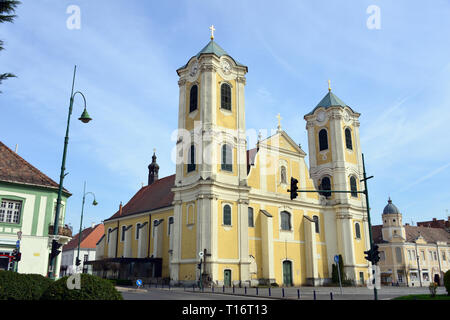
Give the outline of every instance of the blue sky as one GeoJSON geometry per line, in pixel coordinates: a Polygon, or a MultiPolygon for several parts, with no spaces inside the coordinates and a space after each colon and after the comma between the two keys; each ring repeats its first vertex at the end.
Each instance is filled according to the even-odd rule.
{"type": "Polygon", "coordinates": [[[78,66],[75,89],[83,92],[87,98],[88,110],[94,121],[86,125],[76,120],[82,112],[83,102],[77,95],[72,118],[65,185],[73,194],[69,201],[66,221],[78,230],[82,199],[83,181],[87,181],[87,190],[95,193],[100,206],[86,206],[84,224],[99,223],[117,211],[120,201],[127,202],[147,179],[153,148],[157,149],[160,177],[173,174],[176,170],[170,156],[175,143],[170,137],[177,126],[178,100],[177,70],[209,42],[209,25],[216,25],[215,40],[238,61],[248,66],[246,93],[246,129],[276,129],[276,114],[281,113],[283,129],[308,152],[304,115],[311,111],[327,92],[327,80],[331,79],[333,92],[361,115],[360,135],[368,173],[376,177],[369,182],[373,224],[381,224],[381,213],[390,195],[408,223],[446,217],[446,209],[450,209],[450,145],[448,141],[450,118],[450,43],[448,39],[450,28],[450,2],[443,0],[431,1],[290,1],[269,2],[265,1],[176,1],[36,0],[24,2],[18,9],[16,23],[0,25],[0,38],[5,40],[5,50],[0,53],[0,72],[14,72],[19,78],[5,81],[1,87],[0,102],[1,118],[0,139],[12,149],[19,144],[19,154],[53,179],[58,182],[74,64],[78,66]],[[72,4],[81,8],[81,30],[67,29],[67,9],[72,4]],[[372,5],[379,6],[381,15],[380,29],[369,29],[367,8],[372,5]]]}

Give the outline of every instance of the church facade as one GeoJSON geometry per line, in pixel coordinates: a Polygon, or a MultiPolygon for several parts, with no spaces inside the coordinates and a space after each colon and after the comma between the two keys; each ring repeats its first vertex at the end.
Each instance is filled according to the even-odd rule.
{"type": "Polygon", "coordinates": [[[280,285],[321,285],[331,280],[334,255],[342,255],[346,277],[356,284],[364,284],[371,271],[363,253],[370,247],[364,195],[358,193],[363,172],[358,120],[360,116],[329,90],[317,106],[304,117],[308,134],[310,168],[305,164],[306,153],[280,127],[269,138],[259,138],[256,147],[252,149],[247,145],[247,132],[245,122],[245,91],[247,68],[224,51],[212,38],[210,42],[177,71],[179,78],[178,138],[176,147],[177,159],[175,175],[159,179],[155,154],[149,169],[149,184],[138,191],[134,197],[114,215],[105,221],[105,235],[97,245],[97,256],[112,263],[132,265],[137,270],[126,273],[131,277],[160,277],[169,279],[172,284],[191,284],[200,280],[215,285],[255,285],[265,283],[276,283],[280,285]],[[349,190],[353,193],[299,193],[298,198],[291,200],[288,192],[291,177],[298,180],[299,190],[349,190]]]}

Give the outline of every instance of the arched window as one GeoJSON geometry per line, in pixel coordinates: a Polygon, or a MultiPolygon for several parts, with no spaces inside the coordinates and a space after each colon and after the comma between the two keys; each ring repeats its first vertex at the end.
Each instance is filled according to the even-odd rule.
{"type": "Polygon", "coordinates": [[[280,213],[281,219],[281,230],[291,230],[291,216],[289,212],[285,211],[284,211],[280,213]]]}
{"type": "Polygon", "coordinates": [[[223,225],[227,226],[231,226],[231,207],[229,205],[225,205],[223,208],[223,225]]]}
{"type": "Polygon", "coordinates": [[[315,231],[316,233],[320,233],[320,229],[319,218],[318,216],[313,216],[313,218],[315,225],[315,231]]]}
{"type": "Polygon", "coordinates": [[[361,239],[360,225],[359,223],[355,223],[355,236],[357,239],[361,239]]]}
{"type": "Polygon", "coordinates": [[[395,252],[396,250],[396,255],[397,261],[398,263],[402,263],[402,252],[400,247],[396,247],[395,252]]]}
{"type": "Polygon", "coordinates": [[[351,175],[350,180],[351,195],[352,197],[356,197],[358,196],[357,189],[357,184],[356,179],[353,175],[352,177],[351,175]]]}
{"type": "Polygon", "coordinates": [[[285,166],[281,166],[280,173],[280,177],[281,183],[287,184],[285,183],[287,183],[287,179],[286,168],[285,166]]]}
{"type": "Polygon", "coordinates": [[[353,150],[352,145],[352,136],[351,131],[348,127],[345,131],[346,148],[352,150],[353,150]]]}
{"type": "Polygon", "coordinates": [[[195,146],[193,145],[191,145],[189,155],[189,159],[188,163],[187,170],[188,173],[196,170],[195,157],[195,146]]]}
{"type": "Polygon", "coordinates": [[[229,84],[225,83],[221,85],[221,108],[226,110],[230,110],[231,112],[231,88],[229,84]]]}
{"type": "Polygon", "coordinates": [[[328,135],[326,130],[324,129],[322,129],[319,133],[319,151],[327,150],[328,148],[328,135]]]}
{"type": "Polygon", "coordinates": [[[168,224],[168,233],[169,237],[171,235],[174,222],[174,218],[173,217],[169,217],[168,224]]]}
{"type": "Polygon", "coordinates": [[[122,226],[122,230],[121,239],[122,242],[126,240],[125,239],[126,226],[122,226]]]}
{"type": "Polygon", "coordinates": [[[198,104],[198,87],[199,86],[195,85],[191,87],[190,94],[190,112],[197,110],[198,104]]]}
{"type": "Polygon", "coordinates": [[[222,170],[227,171],[232,171],[232,149],[228,144],[227,146],[226,144],[222,146],[222,167],[221,165],[222,170]]]}
{"type": "MultiPolygon", "coordinates": [[[[331,183],[330,178],[327,177],[323,177],[319,186],[319,190],[331,190],[331,183]]],[[[330,197],[331,196],[331,192],[321,192],[320,194],[326,197],[330,197]]]]}
{"type": "Polygon", "coordinates": [[[190,225],[194,224],[195,219],[194,216],[194,205],[190,204],[192,205],[188,205],[187,210],[187,224],[190,225]]]}
{"type": "Polygon", "coordinates": [[[249,207],[248,208],[248,226],[250,227],[254,227],[254,213],[253,208],[249,207]]]}

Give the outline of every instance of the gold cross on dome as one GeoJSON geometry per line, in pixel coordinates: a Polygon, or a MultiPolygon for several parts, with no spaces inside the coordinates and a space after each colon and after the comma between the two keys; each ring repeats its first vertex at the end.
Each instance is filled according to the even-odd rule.
{"type": "Polygon", "coordinates": [[[154,153],[155,155],[156,153],[156,148],[153,149],[154,153]]]}
{"type": "Polygon", "coordinates": [[[280,114],[277,115],[278,123],[278,130],[281,130],[281,122],[282,118],[280,114]]]}
{"type": "Polygon", "coordinates": [[[216,29],[215,30],[214,25],[210,25],[212,26],[208,28],[211,30],[211,40],[215,39],[214,38],[214,32],[216,29]]]}
{"type": "Polygon", "coordinates": [[[331,80],[328,80],[328,89],[330,93],[331,91],[331,80]]]}

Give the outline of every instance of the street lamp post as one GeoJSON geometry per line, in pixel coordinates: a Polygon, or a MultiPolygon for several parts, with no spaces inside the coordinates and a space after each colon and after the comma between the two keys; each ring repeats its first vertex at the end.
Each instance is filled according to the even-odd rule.
{"type": "Polygon", "coordinates": [[[78,240],[78,249],[77,251],[76,266],[78,270],[78,266],[81,264],[81,260],[79,259],[80,249],[81,240],[82,234],[82,228],[83,218],[85,199],[86,195],[90,194],[93,195],[94,199],[92,205],[96,206],[98,203],[95,198],[95,194],[91,192],[87,192],[86,194],[86,182],[84,182],[83,198],[82,202],[82,206],[81,217],[79,233],[78,240]]]}
{"type": "MultiPolygon", "coordinates": [[[[85,97],[82,93],[78,91],[74,93],[74,87],[76,71],[76,65],[74,71],[72,87],[70,102],[68,118],[67,123],[62,162],[58,192],[55,214],[54,227],[54,233],[55,239],[58,234],[58,226],[59,218],[61,203],[61,199],[63,186],[63,182],[64,178],[67,174],[65,172],[65,165],[67,152],[67,148],[69,139],[69,133],[70,119],[72,112],[73,108],[73,104],[74,98],[76,94],[80,94],[84,101],[84,110],[79,120],[84,123],[88,123],[92,120],[87,112],[86,105],[86,101],[85,97]]],[[[56,272],[55,268],[56,262],[56,257],[52,256],[50,260],[49,267],[49,277],[53,279],[56,272]]]]}

